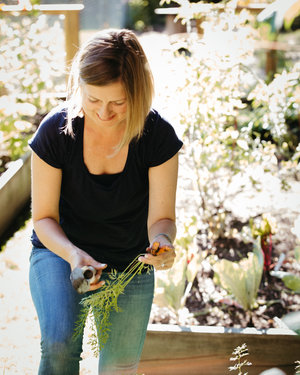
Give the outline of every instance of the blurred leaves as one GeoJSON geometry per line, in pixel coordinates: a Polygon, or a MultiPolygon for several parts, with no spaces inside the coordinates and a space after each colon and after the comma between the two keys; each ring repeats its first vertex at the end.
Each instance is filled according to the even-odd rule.
{"type": "Polygon", "coordinates": [[[277,230],[277,224],[275,219],[271,214],[267,213],[266,213],[262,215],[261,220],[256,219],[256,221],[252,218],[250,218],[250,226],[253,238],[256,238],[260,236],[267,236],[271,234],[275,234],[277,230]]]}
{"type": "Polygon", "coordinates": [[[178,82],[178,86],[175,90],[178,98],[177,112],[179,116],[185,146],[183,158],[187,160],[187,164],[192,164],[191,173],[194,188],[198,193],[197,207],[199,219],[206,224],[209,229],[209,235],[214,238],[224,237],[226,233],[225,219],[227,214],[225,205],[229,196],[236,194],[232,184],[234,175],[243,174],[250,165],[261,163],[263,158],[268,159],[271,152],[273,156],[275,151],[269,148],[270,152],[268,156],[261,143],[252,138],[247,128],[239,129],[238,117],[239,111],[245,107],[243,100],[255,86],[258,78],[246,67],[253,57],[256,31],[249,24],[249,13],[243,12],[237,16],[229,5],[216,18],[213,6],[211,14],[207,14],[202,26],[204,33],[201,39],[196,35],[192,34],[185,40],[180,41],[176,46],[177,52],[175,52],[178,82]],[[184,54],[179,52],[188,51],[184,54]]]}
{"type": "MultiPolygon", "coordinates": [[[[26,150],[29,137],[35,129],[33,125],[36,115],[46,114],[56,102],[54,91],[61,91],[65,83],[63,63],[64,65],[64,50],[60,48],[63,37],[59,22],[54,22],[53,26],[49,26],[45,15],[30,15],[26,16],[10,15],[1,16],[0,21],[0,139],[1,143],[0,150],[0,158],[7,160],[14,160],[21,156],[26,150]]],[[[5,166],[0,166],[3,172],[5,166]]]]}
{"type": "Polygon", "coordinates": [[[295,152],[299,141],[296,133],[298,129],[293,130],[288,127],[287,123],[288,119],[297,121],[300,108],[300,94],[299,90],[300,80],[300,63],[296,63],[290,71],[285,70],[280,74],[276,74],[274,79],[268,84],[261,79],[249,94],[247,99],[252,102],[253,113],[252,111],[253,122],[248,124],[250,130],[263,140],[262,134],[266,139],[268,131],[270,138],[277,146],[277,152],[288,161],[295,152]]]}
{"type": "Polygon", "coordinates": [[[300,4],[298,0],[276,0],[270,4],[266,6],[266,7],[257,17],[257,22],[268,23],[270,26],[270,33],[274,34],[278,33],[283,26],[287,29],[290,28],[294,20],[300,13],[300,4]]]}

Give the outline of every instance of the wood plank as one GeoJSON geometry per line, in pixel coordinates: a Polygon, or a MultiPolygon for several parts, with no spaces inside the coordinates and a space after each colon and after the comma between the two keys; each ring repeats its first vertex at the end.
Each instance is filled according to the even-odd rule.
{"type": "Polygon", "coordinates": [[[1,4],[0,11],[12,13],[13,12],[26,12],[34,10],[40,11],[46,14],[60,14],[66,12],[78,12],[84,9],[84,5],[80,4],[50,4],[36,5],[29,7],[25,7],[22,5],[9,5],[1,4]]]}
{"type": "Polygon", "coordinates": [[[191,328],[164,325],[159,327],[152,325],[148,330],[139,371],[154,375],[163,374],[197,374],[214,375],[225,373],[231,364],[229,360],[233,351],[236,347],[246,343],[249,351],[249,361],[254,364],[247,369],[249,375],[260,373],[256,372],[258,368],[262,371],[269,368],[276,367],[283,369],[288,374],[293,374],[294,362],[300,359],[300,338],[291,331],[282,329],[261,330],[251,329],[228,329],[221,327],[195,327],[191,328]]]}
{"type": "Polygon", "coordinates": [[[30,159],[31,152],[27,152],[23,157],[12,163],[8,170],[3,173],[0,178],[0,213],[1,211],[0,220],[0,236],[8,229],[12,222],[24,207],[30,198],[31,186],[30,159]]]}

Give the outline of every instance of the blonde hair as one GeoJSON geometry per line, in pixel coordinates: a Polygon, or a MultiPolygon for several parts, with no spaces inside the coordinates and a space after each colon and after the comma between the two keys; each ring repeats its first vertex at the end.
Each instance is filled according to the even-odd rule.
{"type": "Polygon", "coordinates": [[[122,139],[117,148],[119,151],[125,144],[129,144],[135,137],[139,138],[142,134],[144,126],[145,120],[151,108],[154,90],[153,85],[153,77],[145,54],[136,36],[132,31],[124,29],[119,30],[111,29],[107,29],[98,33],[81,48],[74,59],[72,65],[69,79],[67,100],[68,104],[67,113],[67,121],[64,132],[73,136],[72,118],[83,115],[81,103],[80,85],[85,84],[100,86],[111,84],[121,79],[125,92],[127,101],[126,128],[122,139]]]}

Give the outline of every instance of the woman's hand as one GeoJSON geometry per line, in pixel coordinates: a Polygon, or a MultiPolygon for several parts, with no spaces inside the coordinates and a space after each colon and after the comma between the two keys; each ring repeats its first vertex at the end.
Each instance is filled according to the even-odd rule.
{"type": "Polygon", "coordinates": [[[146,264],[153,265],[156,270],[166,270],[170,269],[173,265],[176,256],[175,251],[173,246],[166,238],[164,239],[162,238],[160,242],[152,241],[151,246],[146,249],[147,253],[144,255],[139,257],[139,261],[140,261],[146,264]],[[157,253],[159,255],[154,255],[157,253]]]}
{"type": "Polygon", "coordinates": [[[78,248],[75,248],[70,257],[69,261],[71,268],[72,272],[75,268],[81,268],[85,266],[92,266],[96,271],[95,280],[94,282],[90,284],[90,291],[96,290],[97,289],[103,286],[105,283],[104,281],[100,281],[101,276],[102,272],[107,266],[108,265],[98,262],[88,254],[84,251],[78,248]]]}

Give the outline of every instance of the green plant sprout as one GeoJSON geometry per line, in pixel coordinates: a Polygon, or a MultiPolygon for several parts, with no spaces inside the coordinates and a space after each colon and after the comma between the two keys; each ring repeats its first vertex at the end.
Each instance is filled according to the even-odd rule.
{"type": "Polygon", "coordinates": [[[109,276],[110,280],[107,280],[105,284],[100,291],[82,299],[80,303],[82,306],[78,322],[77,321],[73,337],[75,339],[83,335],[86,321],[88,316],[90,315],[94,324],[92,324],[92,333],[87,344],[90,344],[95,356],[98,356],[100,350],[103,348],[109,337],[110,327],[109,317],[112,311],[120,312],[121,310],[117,303],[119,295],[123,293],[125,288],[135,276],[140,274],[144,271],[149,272],[153,267],[138,261],[139,254],[122,273],[118,273],[116,270],[112,270],[109,276]]]}
{"type": "Polygon", "coordinates": [[[230,358],[230,361],[236,361],[236,363],[232,366],[229,367],[229,371],[238,371],[238,375],[246,375],[249,373],[243,373],[242,370],[244,366],[250,366],[253,364],[245,359],[242,362],[242,358],[249,355],[248,350],[246,343],[245,343],[240,346],[236,347],[232,353],[235,356],[230,358]]]}

